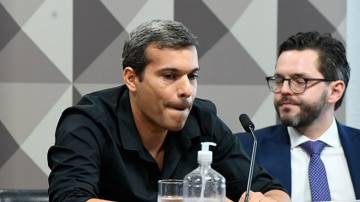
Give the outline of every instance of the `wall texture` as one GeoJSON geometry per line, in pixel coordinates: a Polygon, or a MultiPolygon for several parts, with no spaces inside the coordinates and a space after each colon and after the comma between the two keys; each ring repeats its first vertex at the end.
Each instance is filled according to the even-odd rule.
{"type": "MultiPolygon", "coordinates": [[[[132,1],[120,0],[116,1],[106,0],[25,0],[0,0],[0,188],[46,188],[49,171],[46,160],[46,154],[49,147],[54,141],[54,133],[57,121],[62,111],[77,101],[81,95],[96,90],[121,84],[121,56],[123,42],[129,32],[140,23],[150,19],[173,19],[183,22],[199,37],[200,45],[199,52],[200,60],[199,97],[211,99],[217,104],[219,114],[234,132],[242,130],[237,118],[240,113],[249,113],[258,128],[276,123],[276,116],[272,104],[272,94],[266,89],[264,77],[273,73],[276,57],[277,45],[289,35],[301,31],[317,30],[332,33],[342,41],[346,41],[346,1],[330,0],[297,1],[277,0],[230,0],[226,1],[210,0],[199,1],[193,0],[160,0],[152,1],[140,0],[132,1]]],[[[345,121],[345,105],[338,113],[340,120],[345,121]]]]}
{"type": "Polygon", "coordinates": [[[360,74],[360,62],[359,58],[360,48],[360,20],[359,22],[360,16],[360,1],[356,0],[347,0],[347,31],[346,35],[347,41],[347,54],[348,60],[351,66],[351,71],[352,79],[350,79],[349,86],[347,94],[346,111],[346,123],[350,125],[355,127],[360,128],[360,107],[359,103],[360,95],[360,79],[357,78],[360,74]]]}

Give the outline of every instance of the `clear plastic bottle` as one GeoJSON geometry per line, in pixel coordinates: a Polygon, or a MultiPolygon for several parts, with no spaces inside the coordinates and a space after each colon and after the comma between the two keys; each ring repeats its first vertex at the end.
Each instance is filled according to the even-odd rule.
{"type": "Polygon", "coordinates": [[[185,176],[184,181],[183,194],[184,192],[184,202],[224,202],[226,195],[225,182],[225,178],[220,174],[211,168],[212,158],[212,152],[208,150],[210,145],[215,146],[217,144],[210,142],[202,142],[202,149],[198,153],[198,159],[199,167],[194,170],[185,176]]]}

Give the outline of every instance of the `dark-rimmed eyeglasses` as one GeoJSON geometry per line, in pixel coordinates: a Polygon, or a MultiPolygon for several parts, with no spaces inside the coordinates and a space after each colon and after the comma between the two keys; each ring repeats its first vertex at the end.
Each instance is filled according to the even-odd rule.
{"type": "Polygon", "coordinates": [[[285,78],[278,76],[268,76],[270,77],[266,77],[267,84],[269,89],[274,93],[279,93],[284,83],[284,81],[288,81],[288,84],[291,91],[295,94],[300,94],[304,93],[307,88],[309,87],[308,82],[311,81],[326,82],[330,82],[334,80],[332,80],[320,78],[305,78],[299,77],[289,78],[285,78]]]}

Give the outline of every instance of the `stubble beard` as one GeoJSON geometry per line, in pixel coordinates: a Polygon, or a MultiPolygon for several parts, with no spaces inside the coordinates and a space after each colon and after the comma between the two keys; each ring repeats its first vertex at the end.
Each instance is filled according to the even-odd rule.
{"type": "Polygon", "coordinates": [[[288,115],[281,116],[279,108],[281,104],[275,103],[275,105],[276,111],[279,118],[280,118],[281,122],[283,125],[292,127],[297,128],[302,128],[307,127],[312,124],[315,120],[321,116],[322,112],[329,108],[329,106],[326,102],[327,97],[326,92],[323,92],[319,101],[313,104],[303,103],[298,104],[299,109],[300,107],[300,112],[297,114],[293,116],[286,116],[288,115]]]}

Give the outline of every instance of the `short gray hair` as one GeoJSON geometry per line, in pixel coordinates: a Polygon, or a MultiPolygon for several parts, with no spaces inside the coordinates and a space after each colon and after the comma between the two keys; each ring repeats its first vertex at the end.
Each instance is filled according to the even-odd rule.
{"type": "Polygon", "coordinates": [[[140,25],[129,34],[129,38],[125,42],[123,49],[122,57],[123,61],[123,69],[128,66],[133,68],[137,74],[142,78],[142,75],[145,67],[149,62],[146,56],[145,50],[150,44],[155,45],[159,48],[171,48],[178,49],[185,48],[191,46],[198,46],[198,42],[196,36],[186,27],[181,23],[176,21],[170,20],[151,20],[140,25]]]}

